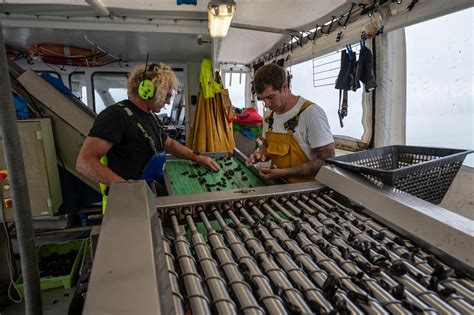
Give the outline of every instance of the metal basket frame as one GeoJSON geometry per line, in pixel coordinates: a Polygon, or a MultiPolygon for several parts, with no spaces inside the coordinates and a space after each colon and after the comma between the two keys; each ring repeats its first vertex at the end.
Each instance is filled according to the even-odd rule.
{"type": "Polygon", "coordinates": [[[394,145],[327,159],[327,162],[357,173],[368,179],[379,187],[381,187],[385,184],[391,186],[397,190],[410,194],[435,204],[439,204],[443,199],[450,186],[461,166],[467,154],[472,153],[471,150],[394,145]]]}

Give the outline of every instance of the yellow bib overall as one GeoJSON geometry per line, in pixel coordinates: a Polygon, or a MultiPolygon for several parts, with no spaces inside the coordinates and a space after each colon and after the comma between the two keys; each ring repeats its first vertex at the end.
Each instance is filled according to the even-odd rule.
{"type": "MultiPolygon", "coordinates": [[[[309,159],[301,148],[299,144],[293,136],[294,131],[298,123],[301,113],[307,108],[314,104],[308,101],[307,100],[296,115],[284,124],[287,133],[277,133],[272,131],[273,123],[273,117],[274,113],[272,112],[266,120],[268,124],[268,129],[266,133],[267,148],[267,152],[270,156],[273,165],[277,166],[279,168],[288,168],[300,165],[310,160],[309,159]]],[[[314,181],[314,175],[308,176],[291,176],[285,178],[291,183],[314,181]]]]}
{"type": "MultiPolygon", "coordinates": [[[[105,215],[108,198],[107,191],[108,186],[107,185],[103,183],[99,183],[100,193],[101,191],[102,197],[102,211],[103,215],[105,215]]],[[[101,164],[108,166],[108,160],[106,155],[104,155],[100,160],[101,164]]]]}

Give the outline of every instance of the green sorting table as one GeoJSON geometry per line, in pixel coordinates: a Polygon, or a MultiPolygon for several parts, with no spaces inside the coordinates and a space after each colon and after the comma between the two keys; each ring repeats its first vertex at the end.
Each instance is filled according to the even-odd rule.
{"type": "Polygon", "coordinates": [[[167,160],[165,168],[165,174],[169,183],[168,192],[171,195],[180,195],[229,190],[242,189],[261,186],[265,186],[265,183],[255,175],[239,160],[234,156],[220,156],[214,158],[221,168],[218,172],[213,172],[190,161],[186,160],[167,160]]]}

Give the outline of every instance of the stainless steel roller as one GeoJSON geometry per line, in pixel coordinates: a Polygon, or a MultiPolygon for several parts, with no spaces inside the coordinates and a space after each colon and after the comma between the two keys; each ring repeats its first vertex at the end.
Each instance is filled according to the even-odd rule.
{"type": "Polygon", "coordinates": [[[195,225],[189,209],[184,209],[183,212],[187,221],[187,225],[191,232],[192,247],[197,257],[201,272],[204,277],[204,281],[211,297],[211,310],[220,314],[237,314],[236,306],[228,292],[226,283],[220,273],[216,262],[213,258],[209,248],[202,234],[198,232],[195,225]]]}
{"type": "MultiPolygon", "coordinates": [[[[353,314],[363,314],[363,312],[351,301],[346,293],[337,287],[337,283],[333,277],[329,277],[325,271],[319,268],[312,258],[301,249],[296,241],[290,238],[286,231],[293,231],[293,226],[288,221],[284,220],[274,213],[270,212],[273,217],[280,225],[272,221],[268,220],[265,221],[265,225],[268,229],[278,240],[286,250],[303,268],[316,285],[317,284],[319,288],[324,289],[324,295],[334,303],[336,311],[341,311],[344,309],[353,314]]],[[[265,217],[259,210],[252,207],[255,213],[260,219],[264,219],[265,217]]]]}
{"type": "Polygon", "coordinates": [[[202,285],[202,279],[197,270],[195,261],[191,253],[190,246],[185,236],[180,229],[174,210],[170,210],[169,214],[175,235],[174,246],[176,254],[176,259],[180,267],[180,276],[184,284],[186,292],[186,298],[192,313],[195,314],[211,314],[211,312],[208,299],[204,292],[202,285]]]}
{"type": "MultiPolygon", "coordinates": [[[[344,219],[335,212],[331,212],[338,218],[338,223],[329,217],[331,215],[323,207],[312,200],[307,199],[309,204],[319,211],[316,211],[310,208],[304,208],[309,212],[313,212],[320,220],[332,225],[342,227],[341,231],[346,231],[346,229],[352,233],[348,238],[352,238],[353,243],[362,240],[361,246],[368,252],[365,256],[372,257],[371,261],[376,261],[382,257],[388,258],[392,265],[391,268],[399,272],[408,271],[419,280],[426,275],[408,260],[399,256],[388,247],[371,237],[366,232],[361,230],[348,221],[344,219]]],[[[400,280],[407,288],[411,288],[413,292],[427,303],[441,312],[455,314],[457,309],[461,312],[470,311],[472,307],[460,297],[456,296],[452,299],[446,299],[447,303],[440,298],[436,293],[424,287],[422,282],[420,287],[416,280],[404,273],[400,280]]],[[[319,220],[315,219],[316,223],[319,220]]]]}
{"type": "Polygon", "coordinates": [[[248,251],[244,244],[240,240],[235,230],[229,227],[223,218],[214,206],[211,210],[218,221],[222,229],[228,245],[238,261],[244,277],[253,288],[268,314],[287,314],[287,312],[283,300],[277,295],[273,291],[270,281],[262,272],[253,256],[248,251]]]}
{"type": "Polygon", "coordinates": [[[281,269],[266,250],[260,241],[251,230],[244,226],[231,209],[226,212],[234,222],[243,240],[251,254],[255,256],[258,263],[272,282],[277,294],[282,296],[285,302],[286,307],[290,313],[313,313],[314,309],[310,305],[305,299],[300,291],[294,287],[294,286],[288,278],[286,273],[281,269]]]}
{"type": "MultiPolygon", "coordinates": [[[[128,244],[148,244],[134,250],[134,256],[125,258],[123,263],[113,265],[124,274],[129,274],[138,263],[143,264],[151,277],[122,279],[121,292],[136,293],[128,288],[140,285],[147,294],[136,297],[143,299],[142,308],[165,314],[241,314],[245,315],[328,314],[431,314],[472,314],[472,272],[463,262],[462,248],[457,246],[454,256],[445,255],[444,248],[437,249],[425,239],[419,243],[407,240],[398,224],[390,223],[394,230],[389,229],[368,215],[377,212],[375,207],[383,202],[369,204],[370,212],[358,207],[343,206],[348,201],[320,184],[296,184],[274,187],[259,187],[249,190],[209,193],[183,196],[178,199],[172,196],[155,199],[157,212],[141,184],[127,182],[123,197],[142,204],[135,212],[139,215],[134,223],[135,237],[128,244]],[[152,261],[141,261],[135,257],[149,257],[152,261]],[[130,187],[137,189],[128,193],[130,187]]],[[[101,239],[104,244],[117,238],[126,243],[128,239],[115,233],[130,227],[128,209],[110,209],[104,229],[106,237],[101,239]]],[[[458,232],[463,241],[468,239],[468,228],[464,226],[465,221],[461,220],[459,227],[442,225],[450,234],[458,232]]],[[[416,213],[416,204],[403,203],[404,211],[416,213]]],[[[97,270],[105,270],[110,261],[102,260],[97,270]]],[[[96,294],[100,294],[99,282],[95,282],[96,294]]],[[[419,215],[418,220],[426,219],[419,215]]]]}
{"type": "MultiPolygon", "coordinates": [[[[426,314],[435,312],[436,311],[423,302],[410,291],[405,290],[384,271],[377,266],[373,266],[365,257],[362,253],[351,247],[348,243],[337,237],[331,238],[331,242],[344,252],[343,256],[349,256],[354,263],[361,265],[365,269],[369,268],[368,272],[374,275],[374,278],[378,280],[381,286],[385,288],[391,292],[395,292],[399,299],[403,301],[407,308],[413,311],[421,311],[426,314]]],[[[306,201],[308,200],[306,196],[301,196],[301,199],[306,201]]],[[[290,202],[289,207],[294,207],[290,202]]],[[[302,204],[305,209],[306,205],[302,204]]],[[[344,234],[344,231],[339,230],[344,234]]]]}
{"type": "Polygon", "coordinates": [[[238,308],[239,314],[251,314],[260,315],[264,314],[264,310],[259,306],[257,301],[252,292],[250,285],[245,280],[242,274],[239,270],[238,265],[233,258],[231,250],[226,246],[220,234],[216,233],[212,227],[204,211],[203,207],[198,207],[197,210],[206,228],[208,240],[215,255],[222,271],[225,275],[234,297],[239,307],[238,308]]]}
{"type": "Polygon", "coordinates": [[[410,242],[401,238],[392,232],[387,228],[382,226],[371,218],[351,210],[336,201],[326,194],[322,195],[322,198],[312,194],[311,197],[329,209],[343,210],[342,214],[345,219],[357,225],[358,221],[362,223],[367,227],[369,235],[377,235],[381,240],[384,245],[389,246],[402,257],[409,257],[423,273],[431,275],[435,274],[440,280],[441,284],[456,291],[463,298],[467,300],[470,305],[473,305],[474,290],[472,287],[472,282],[461,279],[456,279],[452,277],[452,270],[447,266],[429,254],[415,246],[410,242]]]}
{"type": "MultiPolygon", "coordinates": [[[[399,303],[393,303],[395,301],[389,294],[387,297],[387,292],[371,278],[359,271],[356,264],[355,265],[356,260],[351,261],[342,258],[346,255],[341,252],[339,248],[344,249],[348,253],[352,255],[359,255],[359,252],[349,247],[349,246],[343,239],[327,233],[328,231],[321,231],[317,232],[309,222],[311,223],[321,230],[322,225],[312,216],[305,213],[290,202],[283,198],[282,197],[284,203],[291,209],[309,221],[307,222],[299,223],[299,227],[304,231],[311,241],[322,246],[325,251],[311,247],[310,250],[327,264],[325,254],[326,252],[337,261],[339,262],[341,267],[349,274],[355,274],[359,277],[352,277],[351,280],[359,282],[359,286],[371,288],[370,290],[380,298],[386,301],[387,305],[398,311],[403,311],[398,307],[399,303]],[[370,279],[369,281],[365,281],[361,284],[359,280],[365,279],[370,279]],[[325,237],[329,235],[331,236],[328,241],[325,237]],[[326,232],[324,235],[319,232],[326,232]],[[353,273],[357,270],[357,273],[353,273]]],[[[433,310],[417,299],[408,301],[411,303],[404,303],[411,308],[425,312],[432,312],[433,310]]],[[[390,278],[385,273],[381,272],[382,277],[390,278]]],[[[352,282],[344,281],[345,285],[352,285],[352,282]]],[[[364,263],[364,267],[370,266],[368,262],[364,263]]],[[[372,273],[372,270],[378,270],[373,268],[368,272],[372,273]]],[[[334,262],[333,267],[337,266],[334,262]]]]}
{"type": "MultiPolygon", "coordinates": [[[[177,218],[174,212],[168,213],[179,237],[184,237],[188,243],[175,244],[173,253],[180,268],[178,274],[183,284],[189,274],[203,278],[206,286],[202,287],[201,301],[209,301],[216,313],[263,314],[315,313],[388,314],[457,314],[472,313],[473,309],[465,297],[470,294],[469,282],[456,277],[447,266],[374,220],[341,204],[327,192],[323,194],[310,193],[264,196],[243,201],[230,200],[226,202],[180,208],[185,223],[177,228],[177,218]],[[448,274],[433,284],[440,267],[448,274]],[[199,267],[194,272],[188,265],[195,261],[199,267]],[[204,228],[196,228],[198,218],[204,228]],[[225,310],[217,304],[225,301],[225,310]],[[456,287],[461,293],[453,292],[456,287]]],[[[168,267],[173,259],[168,259],[168,267]]]]}
{"type": "Polygon", "coordinates": [[[162,223],[160,219],[158,219],[160,227],[161,234],[160,236],[163,242],[164,252],[165,252],[166,266],[168,271],[170,282],[173,299],[174,309],[177,315],[184,314],[183,302],[184,300],[179,288],[179,276],[175,269],[174,264],[174,257],[172,253],[170,241],[164,236],[163,232],[162,223]]]}
{"type": "MultiPolygon", "coordinates": [[[[252,227],[255,234],[261,239],[266,249],[275,259],[278,263],[288,275],[289,278],[312,305],[316,312],[321,313],[329,313],[333,310],[333,306],[327,300],[319,288],[313,283],[300,266],[296,264],[289,253],[284,250],[272,236],[266,227],[258,222],[255,222],[242,205],[238,202],[236,202],[236,208],[243,214],[247,221],[252,227]]],[[[249,203],[249,207],[255,211],[259,208],[254,207],[252,203],[249,203]]]]}
{"type": "MultiPolygon", "coordinates": [[[[362,282],[372,294],[384,307],[393,314],[407,314],[410,312],[403,307],[401,302],[393,297],[385,290],[371,277],[366,274],[352,262],[343,258],[338,249],[333,246],[328,244],[328,246],[331,246],[330,250],[333,258],[342,268],[347,274],[352,276],[358,282],[362,282]]],[[[262,206],[274,216],[278,215],[269,205],[264,203],[262,206]]],[[[271,203],[281,210],[285,210],[276,200],[272,199],[271,203]]],[[[295,231],[288,224],[287,226],[290,233],[295,231]]],[[[377,300],[370,299],[372,303],[377,300]]]]}

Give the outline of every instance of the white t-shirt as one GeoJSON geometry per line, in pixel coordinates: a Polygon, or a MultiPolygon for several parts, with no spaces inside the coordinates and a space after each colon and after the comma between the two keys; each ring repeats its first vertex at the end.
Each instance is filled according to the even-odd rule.
{"type": "MultiPolygon", "coordinates": [[[[316,155],[310,150],[312,149],[327,145],[334,142],[326,114],[322,108],[316,104],[313,104],[305,109],[300,116],[297,127],[295,129],[293,136],[299,144],[301,148],[309,159],[312,160],[316,159],[316,155]]],[[[274,119],[272,131],[278,133],[287,133],[287,131],[284,127],[284,123],[295,116],[296,116],[306,100],[302,97],[299,97],[299,100],[293,108],[284,114],[274,114],[274,119]]],[[[265,135],[268,129],[268,124],[264,121],[263,126],[265,135]]]]}

